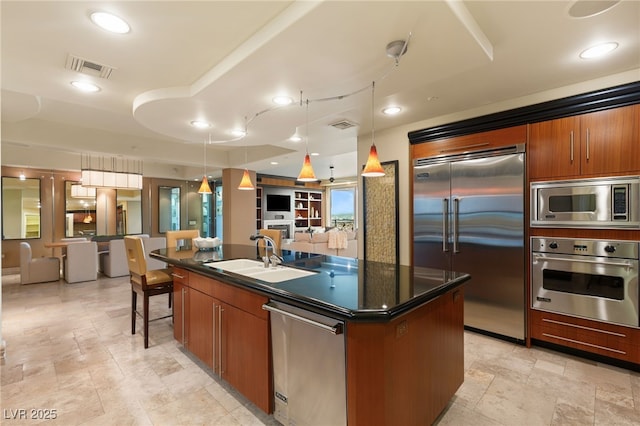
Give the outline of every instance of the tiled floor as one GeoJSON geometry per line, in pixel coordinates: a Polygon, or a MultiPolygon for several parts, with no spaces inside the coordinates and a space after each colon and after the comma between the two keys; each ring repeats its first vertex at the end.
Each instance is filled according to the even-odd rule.
{"type": "MultiPolygon", "coordinates": [[[[1,401],[3,425],[45,423],[30,418],[32,414],[43,415],[49,410],[56,410],[56,424],[115,425],[276,425],[274,419],[261,413],[202,369],[173,339],[170,319],[151,323],[150,349],[144,350],[141,335],[130,335],[130,289],[127,278],[101,278],[96,282],[69,284],[63,282],[20,286],[16,276],[2,276],[2,331],[7,344],[7,357],[0,371],[2,380],[1,401]],[[19,419],[22,413],[25,409],[26,420],[19,419]]],[[[640,374],[538,348],[530,349],[468,332],[465,336],[465,382],[437,423],[444,425],[609,425],[640,424],[640,374]]],[[[153,312],[166,310],[166,297],[153,297],[153,312]]]]}

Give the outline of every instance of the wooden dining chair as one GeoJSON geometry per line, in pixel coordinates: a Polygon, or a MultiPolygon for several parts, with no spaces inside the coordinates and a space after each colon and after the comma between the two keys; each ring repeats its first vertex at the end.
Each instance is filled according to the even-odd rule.
{"type": "Polygon", "coordinates": [[[130,236],[125,236],[124,241],[130,275],[132,298],[131,317],[132,334],[135,334],[136,328],[136,318],[138,314],[143,318],[144,334],[144,347],[148,349],[149,326],[149,322],[166,318],[172,317],[172,314],[152,319],[149,319],[149,297],[161,294],[169,294],[171,304],[171,296],[173,288],[173,279],[168,270],[147,270],[146,258],[142,240],[138,237],[130,236]],[[143,310],[141,314],[137,310],[137,297],[139,293],[143,299],[143,310]]]}

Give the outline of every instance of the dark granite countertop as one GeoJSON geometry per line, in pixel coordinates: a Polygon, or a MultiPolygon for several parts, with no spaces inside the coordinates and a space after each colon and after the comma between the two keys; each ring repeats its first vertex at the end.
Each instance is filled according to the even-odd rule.
{"type": "Polygon", "coordinates": [[[387,321],[429,301],[458,286],[470,278],[468,274],[428,268],[420,268],[333,256],[283,250],[284,265],[319,272],[310,276],[275,283],[271,283],[228,272],[205,264],[222,260],[239,259],[259,259],[255,245],[232,245],[224,244],[210,251],[194,251],[189,247],[160,249],[152,252],[151,256],[168,263],[215,279],[262,293],[270,298],[292,304],[317,313],[351,321],[387,321]]]}

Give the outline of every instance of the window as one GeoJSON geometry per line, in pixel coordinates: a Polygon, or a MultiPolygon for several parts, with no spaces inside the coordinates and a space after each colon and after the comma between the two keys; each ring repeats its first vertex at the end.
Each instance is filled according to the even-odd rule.
{"type": "Polygon", "coordinates": [[[355,230],[357,226],[355,222],[356,218],[356,189],[355,185],[350,187],[341,187],[331,188],[329,192],[330,200],[330,225],[340,229],[351,230],[355,230]]]}

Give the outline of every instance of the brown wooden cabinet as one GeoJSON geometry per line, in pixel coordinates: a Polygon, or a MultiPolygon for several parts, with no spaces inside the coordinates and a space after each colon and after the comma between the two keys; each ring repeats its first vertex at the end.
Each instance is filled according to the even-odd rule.
{"type": "Polygon", "coordinates": [[[185,328],[186,323],[185,318],[185,311],[188,311],[188,298],[187,294],[188,288],[188,272],[180,268],[174,268],[172,273],[173,279],[173,312],[174,338],[186,347],[187,330],[185,328]]]}
{"type": "Polygon", "coordinates": [[[604,356],[634,363],[640,363],[640,330],[622,326],[541,311],[530,309],[531,338],[604,356]]]}
{"type": "Polygon", "coordinates": [[[526,143],[527,139],[527,129],[526,125],[512,127],[443,139],[412,145],[412,159],[457,154],[473,151],[480,151],[496,149],[497,148],[526,143]]]}
{"type": "Polygon", "coordinates": [[[188,325],[188,334],[189,338],[185,347],[209,367],[214,370],[214,350],[213,348],[215,335],[214,322],[214,299],[210,296],[194,289],[190,289],[188,294],[189,300],[189,308],[186,313],[186,322],[188,325]]]}
{"type": "Polygon", "coordinates": [[[568,117],[531,124],[529,132],[529,178],[534,179],[547,179],[571,177],[592,177],[623,174],[640,172],[640,145],[637,138],[640,133],[640,104],[625,107],[606,110],[572,117],[568,117]]]}
{"type": "Polygon", "coordinates": [[[268,301],[266,297],[198,274],[176,268],[174,272],[174,337],[187,349],[232,386],[265,412],[271,413],[271,377],[269,359],[269,336],[268,313],[262,309],[262,305],[268,301]]]}
{"type": "MultiPolygon", "coordinates": [[[[220,325],[221,330],[220,349],[221,353],[220,376],[265,412],[271,412],[270,394],[269,327],[267,319],[258,317],[248,312],[223,302],[221,306],[220,325]]],[[[259,304],[267,303],[266,299],[259,304]]]]}

